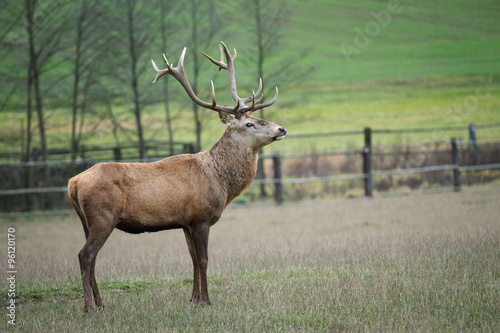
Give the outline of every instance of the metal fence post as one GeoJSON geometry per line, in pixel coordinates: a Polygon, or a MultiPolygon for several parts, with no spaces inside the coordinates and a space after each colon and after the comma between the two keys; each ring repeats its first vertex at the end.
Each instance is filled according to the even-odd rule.
{"type": "Polygon", "coordinates": [[[452,164],[454,165],[453,174],[454,191],[458,193],[461,189],[460,171],[458,161],[458,153],[457,142],[455,138],[452,138],[451,141],[452,164]]]}
{"type": "Polygon", "coordinates": [[[364,128],[364,137],[365,145],[362,152],[363,162],[363,173],[365,176],[364,180],[365,196],[372,197],[372,184],[371,161],[371,128],[364,128]]]}
{"type": "Polygon", "coordinates": [[[281,183],[282,176],[280,158],[279,154],[273,154],[272,158],[274,167],[274,176],[275,192],[275,196],[276,204],[280,205],[281,204],[283,203],[282,186],[282,181],[281,183]]]}

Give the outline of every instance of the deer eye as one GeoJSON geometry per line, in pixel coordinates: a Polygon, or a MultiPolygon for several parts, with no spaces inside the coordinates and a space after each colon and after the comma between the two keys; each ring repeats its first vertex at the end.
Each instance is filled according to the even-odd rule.
{"type": "Polygon", "coordinates": [[[246,124],[247,129],[248,128],[253,127],[255,127],[253,123],[249,122],[247,123],[246,124]]]}

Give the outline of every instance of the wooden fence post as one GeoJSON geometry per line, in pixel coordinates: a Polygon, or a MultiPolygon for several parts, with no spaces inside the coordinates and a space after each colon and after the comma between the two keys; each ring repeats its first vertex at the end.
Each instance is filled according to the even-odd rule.
{"type": "Polygon", "coordinates": [[[461,187],[460,172],[458,162],[458,152],[457,143],[455,138],[451,138],[451,143],[452,163],[454,165],[453,174],[454,191],[458,193],[461,189],[461,187]]]}
{"type": "Polygon", "coordinates": [[[364,129],[364,137],[365,147],[370,147],[370,149],[372,145],[371,142],[372,142],[371,137],[372,135],[371,128],[368,127],[364,129]]]}
{"type": "Polygon", "coordinates": [[[114,161],[121,161],[122,159],[121,148],[119,147],[114,147],[113,149],[114,161]]]}
{"type": "Polygon", "coordinates": [[[183,146],[183,153],[192,154],[190,153],[195,153],[195,145],[192,143],[185,143],[183,146]]]}
{"type": "Polygon", "coordinates": [[[282,187],[282,183],[281,181],[282,177],[281,168],[280,158],[279,154],[273,154],[272,158],[274,167],[274,174],[275,194],[274,192],[276,203],[279,205],[283,203],[282,187]]]}
{"type": "Polygon", "coordinates": [[[476,129],[476,125],[472,123],[469,126],[469,149],[471,156],[472,161],[471,161],[473,165],[477,165],[477,156],[476,129]]]}
{"type": "Polygon", "coordinates": [[[364,180],[365,196],[372,197],[372,184],[371,161],[371,128],[364,128],[364,137],[365,145],[362,152],[363,164],[363,173],[365,176],[364,180]]]}
{"type": "Polygon", "coordinates": [[[82,162],[83,170],[82,172],[88,169],[93,166],[93,162],[92,164],[91,161],[87,159],[84,159],[82,162]]]}
{"type": "Polygon", "coordinates": [[[80,155],[80,157],[83,161],[84,160],[86,159],[85,154],[85,153],[87,149],[85,145],[80,145],[79,151],[80,155]]]}

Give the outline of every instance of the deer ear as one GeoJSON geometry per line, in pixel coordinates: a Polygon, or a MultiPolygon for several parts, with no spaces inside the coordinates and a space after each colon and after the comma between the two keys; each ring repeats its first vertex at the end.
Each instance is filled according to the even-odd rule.
{"type": "Polygon", "coordinates": [[[226,112],[222,111],[219,111],[219,117],[222,123],[225,124],[229,124],[234,117],[235,119],[235,116],[226,112]]]}

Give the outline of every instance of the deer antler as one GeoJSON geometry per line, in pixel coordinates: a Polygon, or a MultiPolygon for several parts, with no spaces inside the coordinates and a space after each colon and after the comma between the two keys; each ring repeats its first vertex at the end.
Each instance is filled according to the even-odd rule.
{"type": "Polygon", "coordinates": [[[252,96],[245,98],[240,98],[237,93],[235,74],[233,62],[237,56],[236,49],[232,57],[225,44],[222,41],[220,47],[221,55],[221,60],[218,61],[203,53],[210,61],[219,67],[219,71],[224,68],[228,71],[232,97],[237,104],[234,108],[229,107],[226,105],[217,105],[216,101],[215,92],[213,81],[211,81],[212,95],[212,102],[210,103],[204,101],[197,97],[191,87],[184,70],[184,60],[186,49],[185,47],[182,53],[178,64],[175,68],[168,61],[164,53],[163,55],[167,68],[165,69],[158,69],[156,63],[151,59],[154,70],[157,74],[153,82],[154,83],[163,75],[169,74],[175,77],[184,88],[191,99],[197,104],[205,108],[220,112],[224,112],[232,114],[239,118],[246,112],[252,112],[270,106],[276,102],[278,95],[278,89],[276,86],[276,92],[274,97],[270,102],[259,104],[263,97],[262,90],[262,80],[259,78],[259,86],[257,93],[253,92],[252,96]],[[245,105],[251,102],[250,106],[245,105]],[[224,55],[226,59],[224,63],[224,55]]]}

